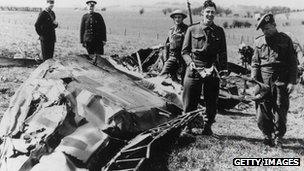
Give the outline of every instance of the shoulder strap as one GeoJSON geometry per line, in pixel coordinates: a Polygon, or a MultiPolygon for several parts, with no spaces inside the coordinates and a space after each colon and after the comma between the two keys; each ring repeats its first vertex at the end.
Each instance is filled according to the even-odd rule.
{"type": "Polygon", "coordinates": [[[45,10],[48,14],[50,17],[53,23],[54,19],[55,20],[50,11],[45,10]]]}

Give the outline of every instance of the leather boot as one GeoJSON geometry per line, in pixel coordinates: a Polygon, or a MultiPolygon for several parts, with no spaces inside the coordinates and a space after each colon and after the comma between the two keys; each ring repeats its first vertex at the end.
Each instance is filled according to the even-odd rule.
{"type": "Polygon", "coordinates": [[[213,135],[213,130],[212,132],[211,125],[210,124],[206,124],[203,131],[202,130],[202,135],[206,135],[210,136],[213,135]]]}

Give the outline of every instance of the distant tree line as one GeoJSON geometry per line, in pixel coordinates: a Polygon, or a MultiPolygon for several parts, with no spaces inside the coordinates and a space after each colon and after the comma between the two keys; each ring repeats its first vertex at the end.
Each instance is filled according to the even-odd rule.
{"type": "MultiPolygon", "coordinates": [[[[218,6],[216,11],[217,15],[222,16],[228,16],[232,14],[232,16],[237,17],[241,16],[245,18],[253,18],[254,14],[257,13],[264,14],[268,13],[277,14],[285,14],[285,15],[288,20],[290,12],[299,12],[304,11],[304,9],[294,9],[292,10],[288,7],[279,6],[267,7],[263,9],[260,11],[251,11],[247,10],[244,14],[234,13],[231,9],[218,6]]],[[[202,6],[194,8],[192,8],[192,15],[200,15],[202,10],[202,6]]],[[[162,12],[164,15],[172,13],[175,9],[176,8],[166,8],[162,10],[162,12]]],[[[186,13],[188,13],[188,10],[182,10],[186,13]]]]}
{"type": "Polygon", "coordinates": [[[275,15],[276,14],[286,13],[290,13],[291,11],[292,10],[288,7],[274,6],[272,7],[267,7],[263,10],[265,14],[266,13],[271,13],[275,15]]]}
{"type": "MultiPolygon", "coordinates": [[[[216,14],[220,15],[221,17],[224,13],[227,17],[229,14],[232,14],[232,10],[228,8],[224,8],[219,6],[217,6],[216,14]]],[[[195,15],[200,15],[203,8],[201,5],[200,7],[194,8],[192,10],[192,14],[195,15]]]]}
{"type": "MultiPolygon", "coordinates": [[[[164,15],[172,13],[173,11],[177,9],[178,8],[164,8],[166,9],[162,9],[162,12],[164,15]]],[[[181,10],[186,14],[188,14],[188,11],[186,10],[181,10]]]]}
{"type": "Polygon", "coordinates": [[[0,6],[0,11],[25,11],[34,12],[38,12],[42,11],[42,8],[30,7],[18,7],[4,6],[0,6]]]}
{"type": "MultiPolygon", "coordinates": [[[[233,11],[228,8],[217,7],[217,11],[216,11],[218,15],[222,16],[224,14],[227,16],[228,15],[232,13],[232,12],[233,11]]],[[[199,7],[191,9],[192,15],[200,15],[202,10],[202,6],[199,7]]],[[[172,13],[175,9],[176,11],[176,8],[166,8],[162,10],[162,12],[164,15],[172,13]]],[[[183,10],[183,11],[186,15],[188,12],[188,10],[183,10]]]]}
{"type": "Polygon", "coordinates": [[[232,24],[229,25],[227,21],[226,20],[223,24],[223,27],[227,29],[228,28],[249,28],[253,25],[251,23],[247,21],[243,21],[233,20],[232,24]]]}
{"type": "MultiPolygon", "coordinates": [[[[89,9],[86,7],[80,8],[76,7],[75,9],[74,7],[74,10],[81,11],[86,11],[89,9]]],[[[95,8],[95,11],[99,11],[98,10],[102,11],[106,11],[107,10],[106,7],[102,7],[104,8],[95,8]]]]}

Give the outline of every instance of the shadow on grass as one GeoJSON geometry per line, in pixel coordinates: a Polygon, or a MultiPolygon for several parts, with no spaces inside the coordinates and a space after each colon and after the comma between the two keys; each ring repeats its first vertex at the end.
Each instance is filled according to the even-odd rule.
{"type": "Polygon", "coordinates": [[[302,155],[304,155],[304,141],[303,139],[289,138],[284,140],[284,144],[282,148],[285,150],[291,150],[302,155]]]}
{"type": "Polygon", "coordinates": [[[249,113],[245,113],[240,110],[241,111],[230,111],[220,110],[222,111],[218,111],[218,114],[226,116],[235,116],[246,117],[250,117],[255,116],[255,114],[249,113]]]}
{"type": "Polygon", "coordinates": [[[253,144],[260,143],[264,142],[263,141],[262,139],[255,138],[251,138],[245,137],[234,135],[212,135],[216,138],[220,140],[226,140],[241,141],[246,141],[253,144]]]}
{"type": "MultiPolygon", "coordinates": [[[[289,139],[284,139],[283,145],[282,149],[285,150],[291,150],[301,155],[304,155],[304,141],[303,139],[291,138],[287,138],[289,139]]],[[[263,144],[263,139],[253,138],[244,137],[240,136],[232,135],[214,135],[212,136],[220,140],[224,140],[241,141],[246,141],[252,144],[256,144],[259,143],[263,144]]]]}

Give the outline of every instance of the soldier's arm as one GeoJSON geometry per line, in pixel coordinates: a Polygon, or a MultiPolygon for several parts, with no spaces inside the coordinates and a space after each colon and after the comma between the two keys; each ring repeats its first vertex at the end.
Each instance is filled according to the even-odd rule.
{"type": "Polygon", "coordinates": [[[41,26],[42,26],[44,19],[44,13],[42,10],[39,14],[39,15],[35,23],[35,29],[38,35],[41,36],[42,32],[41,26]]]}
{"type": "Polygon", "coordinates": [[[298,62],[297,61],[297,57],[294,51],[292,40],[289,37],[288,50],[287,48],[288,53],[289,57],[288,55],[288,61],[287,59],[288,64],[289,74],[289,83],[294,84],[296,84],[297,76],[297,66],[298,62]]]}
{"type": "Polygon", "coordinates": [[[219,60],[218,58],[219,62],[219,70],[227,70],[227,50],[226,39],[224,31],[222,28],[220,28],[221,42],[220,48],[218,54],[219,60]]]}
{"type": "Polygon", "coordinates": [[[99,14],[100,22],[101,35],[101,37],[102,35],[101,40],[106,42],[107,40],[106,30],[106,26],[103,18],[102,15],[99,14]]]}
{"type": "Polygon", "coordinates": [[[254,53],[252,58],[251,69],[251,78],[252,78],[256,80],[257,80],[259,71],[260,71],[260,63],[261,63],[259,55],[259,50],[257,46],[258,43],[255,40],[254,47],[254,53]]]}
{"type": "Polygon", "coordinates": [[[169,42],[170,44],[169,39],[169,37],[171,33],[171,29],[168,34],[168,37],[166,39],[164,49],[165,53],[164,51],[165,55],[165,59],[168,59],[169,55],[169,50],[170,46],[169,42]]]}
{"type": "Polygon", "coordinates": [[[54,24],[54,28],[57,28],[58,27],[58,23],[56,21],[56,16],[54,12],[52,12],[54,17],[54,22],[56,22],[52,24],[54,24]]]}
{"type": "Polygon", "coordinates": [[[83,38],[85,27],[85,16],[84,14],[81,21],[80,30],[80,43],[83,43],[83,38]]]}
{"type": "Polygon", "coordinates": [[[189,28],[186,32],[185,37],[182,48],[182,56],[184,60],[188,67],[190,64],[191,62],[192,64],[192,59],[190,55],[191,53],[192,44],[191,43],[192,39],[191,41],[191,32],[189,28]]]}

